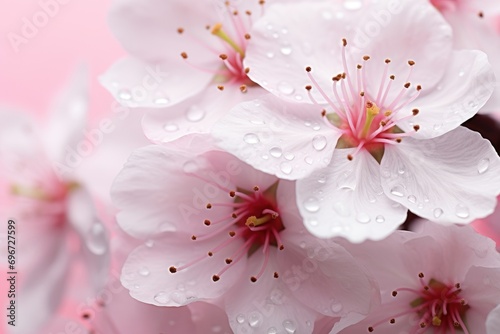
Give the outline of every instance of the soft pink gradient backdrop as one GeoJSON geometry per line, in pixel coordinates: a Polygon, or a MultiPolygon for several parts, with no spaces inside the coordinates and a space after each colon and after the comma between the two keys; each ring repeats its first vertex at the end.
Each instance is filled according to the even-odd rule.
{"type": "Polygon", "coordinates": [[[19,107],[38,114],[46,113],[54,96],[61,88],[79,63],[86,63],[90,71],[91,83],[90,119],[92,123],[110,112],[112,97],[98,84],[97,77],[115,60],[125,54],[119,44],[112,36],[107,26],[106,15],[112,0],[66,0],[67,4],[59,6],[59,10],[44,27],[40,28],[37,35],[18,47],[20,51],[16,53],[8,39],[8,33],[12,32],[22,36],[23,17],[31,20],[36,13],[42,11],[41,3],[57,2],[57,0],[0,0],[2,10],[0,14],[0,103],[19,107]]]}

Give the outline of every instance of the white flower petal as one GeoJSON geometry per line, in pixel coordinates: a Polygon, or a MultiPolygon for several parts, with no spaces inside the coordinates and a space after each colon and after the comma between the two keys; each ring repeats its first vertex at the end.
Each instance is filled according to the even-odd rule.
{"type": "Polygon", "coordinates": [[[493,309],[489,314],[486,320],[486,326],[487,334],[493,334],[500,333],[500,305],[499,305],[493,309]]]}

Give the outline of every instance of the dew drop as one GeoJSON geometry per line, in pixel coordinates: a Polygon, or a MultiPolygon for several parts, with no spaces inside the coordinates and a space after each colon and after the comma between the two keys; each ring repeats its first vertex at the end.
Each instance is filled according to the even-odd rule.
{"type": "Polygon", "coordinates": [[[275,57],[275,54],[272,52],[267,52],[266,55],[269,59],[271,59],[275,57]]]}
{"type": "Polygon", "coordinates": [[[415,204],[417,200],[415,196],[413,195],[411,195],[407,197],[408,201],[411,203],[415,204]]]}
{"type": "Polygon", "coordinates": [[[356,215],[356,220],[360,223],[365,224],[370,222],[370,218],[366,213],[360,212],[356,215]]]}
{"type": "Polygon", "coordinates": [[[463,77],[465,75],[465,71],[461,70],[458,74],[459,77],[463,77]]]}
{"type": "Polygon", "coordinates": [[[323,19],[327,20],[331,20],[333,17],[333,15],[331,11],[326,10],[324,11],[323,11],[321,15],[323,18],[323,19]]]}
{"type": "Polygon", "coordinates": [[[341,312],[343,308],[343,305],[340,303],[334,301],[333,303],[332,301],[331,308],[332,312],[337,313],[341,312]]]}
{"type": "Polygon", "coordinates": [[[311,156],[306,156],[304,159],[304,160],[307,164],[312,165],[313,163],[313,158],[309,157],[311,156]]]}
{"type": "Polygon", "coordinates": [[[186,173],[195,173],[198,169],[198,165],[193,161],[187,161],[183,166],[183,171],[186,173]]]}
{"type": "Polygon", "coordinates": [[[286,95],[290,95],[294,93],[295,89],[294,88],[289,82],[285,81],[282,81],[278,83],[277,87],[278,91],[286,95]]]}
{"type": "Polygon", "coordinates": [[[338,214],[343,217],[347,217],[350,216],[350,211],[342,202],[338,202],[333,205],[333,208],[337,213],[338,214]]]}
{"type": "Polygon", "coordinates": [[[266,154],[264,154],[260,157],[264,160],[268,160],[269,158],[270,157],[266,154]]]}
{"type": "Polygon", "coordinates": [[[271,148],[269,152],[271,156],[273,156],[275,158],[280,158],[282,155],[282,149],[278,147],[275,147],[271,148]]]}
{"type": "Polygon", "coordinates": [[[477,166],[478,173],[481,174],[485,173],[488,169],[489,168],[490,160],[487,158],[483,158],[485,159],[480,160],[477,166]]]}
{"type": "Polygon", "coordinates": [[[236,321],[240,324],[241,324],[245,322],[245,318],[243,314],[239,314],[238,316],[237,314],[236,321]]]}
{"type": "Polygon", "coordinates": [[[474,101],[472,100],[470,101],[469,101],[468,105],[470,108],[474,108],[477,107],[478,104],[474,101]]]}
{"type": "Polygon", "coordinates": [[[311,226],[315,227],[318,226],[319,222],[315,219],[308,219],[306,222],[311,226]]]}
{"type": "Polygon", "coordinates": [[[286,332],[287,333],[292,334],[296,333],[296,326],[294,322],[290,320],[286,320],[283,322],[283,326],[286,332]]]}
{"type": "Polygon", "coordinates": [[[193,107],[189,108],[186,114],[187,119],[192,122],[197,122],[201,120],[205,117],[205,111],[201,108],[197,106],[191,106],[193,107]]]}
{"type": "Polygon", "coordinates": [[[150,248],[154,246],[154,241],[152,240],[147,240],[145,243],[146,247],[150,248]]]}
{"type": "Polygon", "coordinates": [[[317,183],[324,184],[325,184],[327,180],[327,177],[324,175],[320,175],[317,181],[319,182],[317,183]]]}
{"type": "Polygon", "coordinates": [[[147,267],[143,267],[137,272],[142,276],[148,276],[150,273],[149,269],[147,267]]]}
{"type": "Polygon", "coordinates": [[[283,173],[287,175],[291,174],[293,169],[291,164],[288,162],[282,162],[280,165],[280,169],[283,173]]]}
{"type": "Polygon", "coordinates": [[[292,49],[291,46],[287,45],[283,46],[282,46],[280,50],[283,55],[290,55],[292,53],[292,49]]]}
{"type": "Polygon", "coordinates": [[[154,300],[159,303],[162,304],[167,304],[169,301],[168,294],[165,292],[159,292],[154,296],[154,300]]]}
{"type": "Polygon", "coordinates": [[[404,195],[404,191],[402,187],[400,186],[394,186],[390,191],[392,195],[399,197],[403,197],[404,195]]]}
{"type": "Polygon", "coordinates": [[[377,223],[381,223],[385,222],[385,218],[381,215],[378,215],[375,219],[377,223]]]}
{"type": "Polygon", "coordinates": [[[257,313],[253,313],[249,316],[248,321],[249,325],[254,328],[259,327],[262,322],[262,317],[257,313]]]}
{"type": "Polygon", "coordinates": [[[157,105],[162,106],[169,104],[170,100],[164,97],[160,97],[155,99],[154,100],[153,102],[157,105]]]}
{"type": "Polygon", "coordinates": [[[277,334],[278,332],[278,330],[274,327],[270,327],[267,332],[267,334],[277,334]]]}
{"type": "Polygon", "coordinates": [[[405,168],[402,166],[401,165],[398,169],[398,174],[403,175],[405,172],[405,168]]]}
{"type": "Polygon", "coordinates": [[[300,101],[304,98],[302,96],[297,94],[296,96],[295,94],[295,100],[300,101]]]}
{"type": "Polygon", "coordinates": [[[243,138],[246,143],[251,144],[256,144],[260,141],[257,135],[253,133],[249,133],[245,135],[244,138],[243,138]]]}
{"type": "Polygon", "coordinates": [[[316,151],[321,151],[325,148],[327,144],[327,140],[325,136],[321,135],[317,135],[312,139],[312,143],[313,147],[316,151]]]}
{"type": "Polygon", "coordinates": [[[289,152],[287,153],[285,153],[284,156],[285,159],[290,161],[294,159],[295,158],[294,154],[293,154],[289,152]]]}
{"type": "Polygon", "coordinates": [[[455,209],[455,213],[457,217],[464,219],[465,219],[469,217],[469,210],[466,206],[462,204],[458,204],[455,209]]]}
{"type": "Polygon", "coordinates": [[[433,214],[435,218],[438,218],[442,216],[443,212],[444,211],[440,208],[436,208],[435,210],[434,208],[433,214]]]}
{"type": "Polygon", "coordinates": [[[440,128],[444,125],[439,123],[437,125],[436,123],[433,127],[434,130],[436,131],[440,129],[442,129],[440,128]]]}
{"type": "Polygon", "coordinates": [[[187,299],[185,293],[181,291],[173,291],[170,296],[171,300],[180,305],[181,305],[185,304],[187,299]]]}
{"type": "Polygon", "coordinates": [[[272,34],[272,37],[276,39],[280,38],[279,37],[279,34],[275,32],[275,33],[272,34]]]}
{"type": "Polygon", "coordinates": [[[132,95],[129,89],[123,89],[119,91],[118,94],[119,99],[126,101],[128,101],[132,99],[132,95]]]}
{"type": "Polygon", "coordinates": [[[361,8],[362,6],[362,4],[360,0],[347,0],[345,1],[344,2],[344,7],[349,10],[356,10],[361,8]]]}
{"type": "Polygon", "coordinates": [[[94,223],[87,234],[86,243],[87,246],[92,253],[98,255],[102,255],[107,252],[107,248],[108,242],[105,227],[100,223],[94,223]]]}
{"type": "Polygon", "coordinates": [[[179,130],[179,128],[176,124],[172,123],[166,123],[163,127],[165,131],[170,132],[174,132],[179,130]]]}
{"type": "Polygon", "coordinates": [[[319,211],[320,207],[320,205],[318,199],[315,197],[310,197],[304,201],[303,205],[306,210],[312,213],[319,211]]]}

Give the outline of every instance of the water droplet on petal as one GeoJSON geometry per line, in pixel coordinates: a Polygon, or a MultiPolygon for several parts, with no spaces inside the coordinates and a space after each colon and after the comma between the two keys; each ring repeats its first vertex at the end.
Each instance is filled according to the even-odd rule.
{"type": "Polygon", "coordinates": [[[246,143],[251,144],[256,144],[260,142],[260,141],[257,135],[253,133],[249,133],[245,135],[244,138],[243,138],[246,143]]]}
{"type": "Polygon", "coordinates": [[[314,149],[318,151],[319,151],[323,150],[326,146],[327,144],[327,140],[325,136],[321,135],[316,135],[312,140],[312,144],[314,149]]]}
{"type": "Polygon", "coordinates": [[[313,213],[319,211],[320,207],[318,199],[315,197],[309,197],[309,198],[305,200],[303,204],[305,209],[308,211],[313,213]]]}
{"type": "Polygon", "coordinates": [[[385,218],[381,215],[378,215],[375,219],[377,223],[381,223],[385,222],[385,218]]]}
{"type": "Polygon", "coordinates": [[[331,20],[333,17],[333,15],[331,11],[327,10],[326,10],[322,12],[321,15],[323,18],[323,19],[327,20],[331,20]]]}
{"type": "Polygon", "coordinates": [[[236,321],[240,324],[241,324],[245,322],[245,318],[243,314],[239,314],[238,316],[237,314],[236,321]]]}
{"type": "Polygon", "coordinates": [[[281,81],[277,86],[278,91],[286,95],[290,95],[294,93],[295,89],[294,88],[289,82],[285,81],[281,81]]]}
{"type": "Polygon", "coordinates": [[[171,300],[180,305],[181,305],[185,304],[187,299],[185,293],[181,291],[175,291],[171,293],[170,298],[171,300]]]}
{"type": "Polygon", "coordinates": [[[440,208],[436,208],[435,210],[434,208],[433,214],[435,218],[438,218],[442,216],[443,212],[444,211],[440,208]]]}
{"type": "Polygon", "coordinates": [[[315,219],[308,219],[306,222],[311,226],[315,227],[318,226],[319,222],[315,219]]]}
{"type": "Polygon", "coordinates": [[[312,165],[313,163],[313,158],[309,157],[311,156],[306,156],[304,159],[304,160],[307,164],[312,165]]]}
{"type": "Polygon", "coordinates": [[[118,94],[119,99],[126,101],[128,101],[132,99],[132,93],[127,89],[123,89],[119,91],[118,94]]]}
{"type": "Polygon", "coordinates": [[[337,313],[341,312],[343,308],[343,305],[342,304],[335,301],[333,303],[332,301],[331,308],[332,312],[337,313]]]}
{"type": "Polygon", "coordinates": [[[154,296],[154,300],[159,303],[162,304],[167,304],[169,301],[168,294],[165,292],[160,292],[154,296]]]}
{"type": "Polygon", "coordinates": [[[391,194],[398,197],[403,197],[404,195],[404,189],[400,186],[394,186],[390,191],[391,194]]]}
{"type": "Polygon", "coordinates": [[[466,206],[462,204],[459,204],[456,206],[455,213],[457,217],[465,219],[469,217],[469,210],[466,206]]]}
{"type": "Polygon", "coordinates": [[[145,243],[146,247],[150,248],[154,246],[154,241],[152,240],[147,240],[145,243]]]}
{"type": "Polygon", "coordinates": [[[441,129],[441,128],[443,124],[435,124],[433,127],[434,130],[436,131],[440,129],[441,129]]]}
{"type": "Polygon", "coordinates": [[[468,105],[470,108],[474,108],[478,106],[477,102],[472,100],[473,101],[469,101],[468,105]]]}
{"type": "Polygon", "coordinates": [[[192,122],[197,122],[203,119],[205,115],[205,111],[201,108],[197,106],[191,106],[193,107],[189,108],[186,114],[187,119],[192,122]]]}
{"type": "Polygon", "coordinates": [[[279,34],[275,32],[275,33],[272,34],[272,37],[276,39],[280,38],[279,37],[279,34]]]}
{"type": "Polygon", "coordinates": [[[255,312],[255,313],[250,314],[249,319],[248,317],[248,322],[251,327],[255,328],[259,326],[262,322],[262,315],[259,315],[261,314],[255,312]]]}
{"type": "Polygon", "coordinates": [[[284,156],[285,159],[290,161],[294,159],[295,158],[294,154],[293,154],[289,152],[287,153],[285,153],[284,156]]]}
{"type": "Polygon", "coordinates": [[[278,330],[274,327],[270,327],[267,332],[267,334],[278,334],[278,330]]]}
{"type": "Polygon", "coordinates": [[[409,195],[411,196],[407,196],[409,197],[407,198],[409,202],[414,204],[414,202],[415,204],[417,200],[415,196],[413,195],[409,195]]]}
{"type": "Polygon", "coordinates": [[[347,217],[350,216],[350,211],[342,202],[338,202],[333,205],[333,208],[337,213],[338,214],[343,217],[347,217]]]}
{"type": "Polygon", "coordinates": [[[282,155],[282,149],[278,147],[275,147],[271,148],[269,152],[271,156],[275,157],[276,158],[280,158],[282,155]]]}
{"type": "Polygon", "coordinates": [[[291,164],[287,162],[282,162],[280,165],[280,169],[284,174],[288,175],[292,173],[293,168],[291,164]]]}
{"type": "Polygon", "coordinates": [[[91,252],[97,255],[101,255],[106,253],[108,247],[108,242],[105,227],[100,223],[94,223],[91,228],[88,234],[87,233],[86,244],[91,252]]]}
{"type": "Polygon", "coordinates": [[[302,96],[297,94],[296,96],[295,94],[295,100],[300,101],[304,98],[302,96]]]}
{"type": "Polygon", "coordinates": [[[283,322],[283,326],[286,332],[287,333],[292,334],[296,333],[296,326],[294,322],[290,320],[286,320],[283,322]]]}
{"type": "Polygon", "coordinates": [[[282,46],[280,50],[283,55],[290,55],[292,53],[292,49],[291,46],[287,45],[283,46],[282,46]]]}
{"type": "Polygon", "coordinates": [[[275,57],[275,54],[272,52],[267,52],[266,55],[269,59],[271,59],[275,57]]]}
{"type": "Polygon", "coordinates": [[[344,2],[344,7],[349,10],[356,10],[361,8],[362,6],[362,4],[360,0],[347,0],[345,1],[344,2]]]}
{"type": "Polygon", "coordinates": [[[170,101],[170,100],[164,97],[158,97],[160,98],[156,98],[153,102],[157,105],[163,106],[168,104],[170,101]]]}
{"type": "Polygon", "coordinates": [[[405,168],[402,166],[401,165],[398,169],[398,174],[403,175],[405,172],[405,168]]]}
{"type": "Polygon", "coordinates": [[[370,218],[366,213],[360,212],[356,215],[356,220],[360,223],[365,224],[370,222],[370,218]]]}
{"type": "Polygon", "coordinates": [[[150,273],[149,269],[147,267],[143,267],[138,271],[140,275],[144,276],[148,276],[150,273]]]}
{"type": "Polygon", "coordinates": [[[465,75],[465,71],[461,70],[458,74],[459,77],[463,77],[465,75]]]}
{"type": "Polygon", "coordinates": [[[179,128],[176,124],[172,123],[166,123],[163,128],[164,128],[165,131],[170,132],[174,132],[179,130],[179,128]]]}
{"type": "Polygon", "coordinates": [[[485,159],[480,160],[477,166],[477,167],[479,174],[483,174],[484,173],[488,170],[490,162],[491,161],[487,158],[483,158],[485,159]]]}
{"type": "Polygon", "coordinates": [[[260,157],[264,160],[268,160],[269,158],[270,157],[266,154],[264,154],[260,157]]]}

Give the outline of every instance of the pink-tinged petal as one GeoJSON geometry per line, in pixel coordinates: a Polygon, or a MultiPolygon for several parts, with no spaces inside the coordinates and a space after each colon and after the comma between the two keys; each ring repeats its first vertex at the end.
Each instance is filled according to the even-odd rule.
{"type": "Polygon", "coordinates": [[[92,286],[95,292],[99,291],[106,283],[110,263],[109,244],[106,228],[97,216],[96,209],[89,193],[83,188],[80,187],[70,191],[67,201],[67,218],[69,223],[78,233],[83,245],[82,250],[85,263],[86,272],[89,272],[89,278],[92,282],[92,286]]]}
{"type": "Polygon", "coordinates": [[[146,135],[152,142],[159,143],[169,142],[188,135],[194,134],[207,135],[213,126],[222,117],[228,115],[230,110],[239,103],[257,98],[266,91],[259,87],[249,87],[245,93],[242,93],[237,85],[225,85],[225,89],[222,92],[214,87],[209,87],[203,92],[173,107],[147,111],[143,119],[142,124],[146,135]]]}
{"type": "Polygon", "coordinates": [[[347,316],[353,313],[366,315],[369,311],[371,302],[376,303],[376,297],[372,301],[372,296],[378,296],[379,292],[373,285],[367,275],[348,251],[332,240],[321,240],[312,236],[304,230],[300,233],[290,232],[287,228],[281,233],[287,252],[277,254],[278,273],[294,296],[305,305],[324,315],[338,318],[347,316]]]}
{"type": "Polygon", "coordinates": [[[365,6],[364,17],[358,22],[355,36],[352,45],[356,62],[361,63],[365,54],[372,58],[365,65],[367,71],[366,76],[368,82],[369,92],[378,92],[385,66],[385,60],[390,58],[391,62],[388,66],[388,75],[393,74],[396,78],[394,85],[401,89],[393,89],[389,95],[388,101],[397,95],[407,81],[411,82],[414,86],[419,85],[430,89],[435,86],[442,76],[452,49],[452,30],[436,9],[425,0],[415,1],[381,1],[377,3],[371,2],[365,6]],[[409,59],[416,63],[411,70],[411,76],[407,78],[410,72],[409,59]]]}
{"type": "Polygon", "coordinates": [[[203,156],[193,157],[187,152],[183,152],[160,146],[148,146],[134,152],[125,166],[117,177],[111,190],[112,198],[116,206],[120,211],[117,216],[118,223],[125,231],[133,236],[141,238],[147,238],[154,234],[169,231],[188,231],[193,234],[207,233],[206,227],[203,223],[205,219],[216,221],[225,215],[229,216],[233,209],[229,207],[207,210],[206,206],[210,201],[219,202],[227,201],[228,193],[213,185],[215,184],[234,189],[229,180],[222,180],[223,184],[207,175],[207,161],[203,156]],[[215,183],[209,184],[198,177],[203,176],[215,183]]]}
{"type": "MultiPolygon", "coordinates": [[[[168,58],[155,62],[146,62],[133,58],[123,58],[119,60],[109,68],[105,74],[100,77],[100,82],[121,104],[133,108],[139,107],[164,108],[167,106],[174,105],[192,96],[199,94],[209,83],[213,79],[213,74],[201,71],[193,68],[186,64],[180,56],[175,58],[168,58]]],[[[217,64],[212,64],[212,68],[217,69],[217,64]]]]}
{"type": "Polygon", "coordinates": [[[195,53],[205,51],[200,42],[195,41],[200,37],[209,34],[205,28],[207,24],[214,24],[216,14],[213,1],[205,1],[198,3],[194,6],[191,2],[176,0],[167,1],[159,0],[147,0],[143,1],[129,0],[118,0],[113,3],[109,17],[110,28],[118,39],[129,53],[141,59],[156,61],[165,57],[176,55],[177,57],[183,51],[195,53]],[[179,28],[185,28],[183,35],[178,33],[179,28]]]}
{"type": "MultiPolygon", "coordinates": [[[[256,282],[252,282],[244,276],[226,295],[225,306],[231,327],[235,333],[278,333],[312,333],[314,323],[316,319],[317,313],[302,304],[294,298],[281,278],[273,279],[273,268],[277,268],[279,255],[272,252],[267,266],[262,278],[256,282]]],[[[250,275],[260,270],[262,260],[255,256],[251,256],[248,261],[246,271],[250,275]]]]}
{"type": "MultiPolygon", "coordinates": [[[[254,81],[271,92],[284,99],[297,102],[311,102],[304,87],[311,84],[305,70],[306,66],[312,66],[319,81],[325,84],[324,88],[330,91],[331,83],[331,77],[342,71],[342,65],[340,55],[342,38],[348,38],[353,35],[354,27],[348,28],[346,22],[356,22],[360,15],[359,11],[350,11],[343,7],[340,1],[334,2],[310,2],[278,4],[266,8],[265,14],[262,19],[256,22],[251,32],[252,38],[248,46],[244,63],[250,70],[249,77],[254,81]]],[[[318,101],[325,101],[314,89],[313,94],[318,101]]]]}
{"type": "Polygon", "coordinates": [[[500,159],[491,144],[477,133],[462,127],[436,138],[424,140],[416,140],[412,138],[405,138],[400,144],[387,146],[381,162],[382,174],[382,184],[384,191],[389,198],[400,203],[418,215],[433,221],[444,223],[459,223],[464,224],[492,213],[496,203],[496,197],[500,190],[500,159]]]}
{"type": "Polygon", "coordinates": [[[307,178],[297,182],[297,203],[307,229],[316,236],[323,238],[341,236],[353,242],[361,242],[367,239],[378,240],[385,238],[397,228],[405,219],[407,209],[386,197],[380,184],[380,169],[378,163],[369,153],[362,151],[355,155],[352,161],[347,160],[347,155],[353,153],[354,149],[337,149],[334,153],[330,165],[326,168],[315,172],[307,178]]]}
{"type": "Polygon", "coordinates": [[[486,333],[489,334],[495,334],[500,332],[500,305],[499,305],[493,309],[488,315],[487,319],[486,320],[486,333]]]}
{"type": "Polygon", "coordinates": [[[83,138],[84,131],[87,124],[89,92],[89,78],[88,69],[82,65],[76,70],[67,86],[55,101],[49,120],[42,139],[45,146],[45,152],[50,160],[59,162],[64,161],[68,148],[74,149],[83,138]]]}
{"type": "Polygon", "coordinates": [[[217,140],[219,146],[261,171],[272,174],[284,179],[292,180],[304,178],[313,171],[327,166],[330,161],[332,153],[339,137],[340,133],[331,126],[313,121],[320,118],[321,109],[315,106],[285,102],[271,95],[268,95],[260,99],[242,103],[235,107],[230,114],[219,121],[213,128],[213,135],[217,140]]]}
{"type": "Polygon", "coordinates": [[[192,320],[196,327],[196,334],[204,334],[210,330],[214,333],[227,334],[231,334],[232,332],[231,328],[228,321],[227,316],[223,309],[218,306],[207,303],[201,302],[191,303],[188,307],[191,311],[192,316],[192,320]]]}
{"type": "Polygon", "coordinates": [[[397,123],[406,132],[413,131],[414,124],[418,124],[421,128],[414,134],[414,138],[434,138],[454,129],[477,113],[483,107],[490,97],[495,87],[495,76],[486,56],[482,51],[463,50],[453,52],[452,57],[448,60],[444,76],[437,87],[426,90],[423,85],[422,93],[416,101],[409,106],[420,109],[418,115],[409,120],[397,123]]]}
{"type": "Polygon", "coordinates": [[[233,256],[241,245],[241,240],[237,239],[221,250],[214,252],[210,258],[208,251],[213,250],[226,239],[227,234],[223,234],[219,237],[204,241],[200,240],[195,241],[191,240],[191,235],[179,233],[175,234],[167,233],[144,246],[140,246],[130,254],[122,269],[121,283],[129,290],[132,297],[143,302],[159,306],[181,306],[193,302],[213,299],[221,297],[236,283],[242,280],[242,275],[246,265],[246,258],[232,264],[232,268],[220,276],[220,280],[215,283],[211,277],[216,274],[226,266],[225,259],[233,256]],[[181,269],[181,265],[186,265],[199,258],[204,258],[197,263],[181,269]],[[173,266],[179,269],[174,273],[169,269],[173,266]]]}

